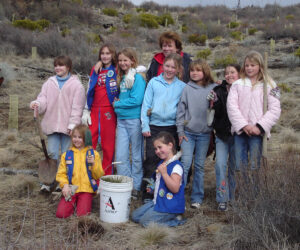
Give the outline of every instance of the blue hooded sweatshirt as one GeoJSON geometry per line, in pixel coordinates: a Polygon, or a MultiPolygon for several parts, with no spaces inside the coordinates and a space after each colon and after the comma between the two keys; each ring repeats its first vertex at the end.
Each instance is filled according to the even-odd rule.
{"type": "Polygon", "coordinates": [[[142,106],[141,114],[142,128],[142,132],[150,132],[150,128],[149,125],[162,126],[171,126],[176,124],[176,118],[177,106],[180,100],[181,95],[184,88],[187,85],[176,77],[174,79],[172,83],[167,83],[163,77],[163,73],[158,76],[151,79],[146,89],[142,106]],[[151,108],[151,115],[147,117],[147,111],[151,108]]]}

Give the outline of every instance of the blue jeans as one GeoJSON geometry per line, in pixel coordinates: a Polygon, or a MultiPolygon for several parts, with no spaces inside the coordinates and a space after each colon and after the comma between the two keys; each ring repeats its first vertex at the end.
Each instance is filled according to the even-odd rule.
{"type": "Polygon", "coordinates": [[[54,133],[47,136],[48,140],[48,153],[50,158],[54,159],[59,161],[59,149],[61,149],[61,154],[62,154],[68,150],[70,146],[71,142],[71,140],[70,136],[67,135],[62,133],[54,133]]]}
{"type": "Polygon", "coordinates": [[[154,201],[149,201],[137,209],[133,211],[131,217],[133,221],[140,224],[145,227],[149,225],[149,223],[156,223],[172,227],[184,224],[187,220],[179,220],[176,218],[178,214],[166,213],[158,212],[154,211],[154,206],[156,205],[152,202],[154,201]]]}
{"type": "Polygon", "coordinates": [[[202,133],[198,134],[192,133],[185,131],[185,134],[188,139],[188,141],[183,140],[181,145],[182,153],[181,161],[183,165],[184,169],[184,180],[186,184],[188,173],[192,163],[194,150],[195,151],[194,168],[194,174],[192,186],[191,202],[193,203],[197,202],[198,203],[202,203],[204,196],[204,166],[209,145],[210,139],[210,133],[202,133]]]}
{"type": "Polygon", "coordinates": [[[244,173],[248,168],[248,151],[249,153],[249,158],[251,170],[259,169],[260,167],[260,162],[262,154],[262,136],[248,136],[247,134],[243,133],[240,135],[235,134],[234,137],[234,145],[236,164],[236,169],[237,171],[241,171],[244,173]]]}
{"type": "Polygon", "coordinates": [[[226,202],[229,200],[234,200],[235,184],[235,178],[234,173],[235,169],[234,146],[234,137],[232,136],[227,140],[229,141],[224,141],[217,137],[216,138],[216,161],[215,165],[216,183],[216,200],[218,203],[222,202],[226,202]],[[228,162],[228,168],[226,167],[228,162]],[[228,171],[228,176],[226,175],[228,171]]]}
{"type": "Polygon", "coordinates": [[[133,178],[133,189],[140,190],[143,175],[142,162],[142,156],[143,138],[141,128],[141,124],[140,119],[117,119],[116,148],[116,161],[120,161],[122,163],[117,165],[117,173],[120,175],[128,176],[133,178]],[[129,147],[131,143],[131,163],[129,155],[130,157],[129,147]]]}

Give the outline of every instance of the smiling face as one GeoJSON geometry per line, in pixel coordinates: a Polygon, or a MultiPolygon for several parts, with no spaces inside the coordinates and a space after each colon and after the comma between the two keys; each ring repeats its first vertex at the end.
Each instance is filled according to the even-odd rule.
{"type": "Polygon", "coordinates": [[[128,57],[121,53],[122,54],[119,54],[118,58],[118,62],[119,66],[125,73],[126,74],[127,74],[129,70],[134,64],[134,62],[128,57]]]}
{"type": "Polygon", "coordinates": [[[244,68],[245,66],[245,73],[246,75],[251,81],[252,82],[257,80],[259,74],[259,70],[260,70],[259,64],[254,61],[252,61],[247,58],[245,61],[244,68]]]}
{"type": "Polygon", "coordinates": [[[163,41],[162,47],[162,51],[165,57],[166,57],[170,54],[178,52],[177,51],[176,45],[174,40],[169,40],[164,42],[163,41]]]}
{"type": "Polygon", "coordinates": [[[232,84],[234,82],[239,79],[239,74],[236,68],[232,66],[228,66],[227,68],[226,66],[225,73],[225,79],[228,84],[232,84]]]}
{"type": "Polygon", "coordinates": [[[64,78],[68,75],[69,71],[69,68],[67,66],[63,65],[56,65],[54,68],[56,75],[60,77],[64,78]]]}
{"type": "Polygon", "coordinates": [[[176,75],[177,75],[179,69],[174,60],[168,60],[164,62],[163,67],[163,76],[165,80],[169,83],[171,83],[176,75]]]}
{"type": "Polygon", "coordinates": [[[173,145],[172,143],[164,144],[161,140],[157,139],[158,140],[155,140],[153,144],[154,146],[155,152],[158,157],[163,160],[169,160],[173,155],[173,145]]]}
{"type": "Polygon", "coordinates": [[[72,143],[74,147],[80,150],[80,149],[84,148],[84,140],[82,136],[79,131],[75,129],[72,134],[72,143]]]}
{"type": "Polygon", "coordinates": [[[108,67],[111,65],[112,61],[112,54],[109,50],[108,47],[104,47],[101,51],[100,53],[100,57],[101,61],[106,69],[108,67]]]}

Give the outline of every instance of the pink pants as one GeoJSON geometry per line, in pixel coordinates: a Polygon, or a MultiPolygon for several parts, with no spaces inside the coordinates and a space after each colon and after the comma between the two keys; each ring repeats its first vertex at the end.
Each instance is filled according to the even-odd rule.
{"type": "Polygon", "coordinates": [[[73,196],[71,201],[67,202],[64,197],[62,197],[59,203],[57,208],[56,217],[61,218],[66,218],[70,216],[74,213],[75,205],[77,208],[77,216],[83,216],[91,213],[93,193],[81,192],[77,193],[73,196]]]}

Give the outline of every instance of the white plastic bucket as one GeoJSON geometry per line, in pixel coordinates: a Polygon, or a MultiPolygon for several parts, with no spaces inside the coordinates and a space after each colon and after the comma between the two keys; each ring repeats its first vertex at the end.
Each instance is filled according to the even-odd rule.
{"type": "Polygon", "coordinates": [[[132,178],[126,176],[118,175],[108,175],[100,178],[99,190],[100,192],[100,218],[103,222],[114,223],[120,223],[127,222],[129,218],[131,197],[131,192],[133,188],[133,182],[132,178]],[[109,182],[109,179],[114,181],[119,180],[122,182],[109,182]]]}

